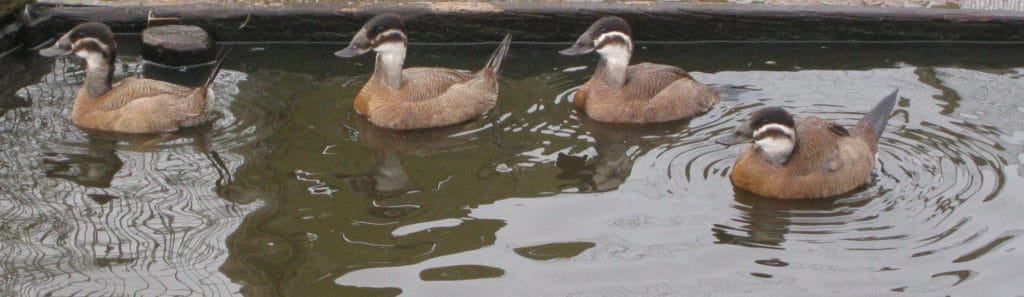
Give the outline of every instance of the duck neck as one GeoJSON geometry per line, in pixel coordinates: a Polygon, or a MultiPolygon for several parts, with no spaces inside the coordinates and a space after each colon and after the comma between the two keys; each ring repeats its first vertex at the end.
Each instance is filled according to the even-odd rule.
{"type": "Polygon", "coordinates": [[[609,45],[598,50],[601,59],[596,70],[595,75],[610,86],[616,87],[620,87],[624,85],[626,78],[627,69],[631,55],[631,51],[629,47],[625,45],[609,45]]]}
{"type": "Polygon", "coordinates": [[[393,89],[400,89],[402,81],[402,69],[406,53],[406,48],[405,43],[394,42],[381,45],[374,49],[377,53],[374,76],[382,80],[384,84],[393,89]]]}
{"type": "Polygon", "coordinates": [[[113,58],[107,58],[102,53],[87,51],[79,53],[79,56],[84,57],[86,62],[86,76],[85,81],[82,87],[82,91],[86,92],[89,98],[96,98],[106,93],[111,89],[114,67],[113,58]]]}

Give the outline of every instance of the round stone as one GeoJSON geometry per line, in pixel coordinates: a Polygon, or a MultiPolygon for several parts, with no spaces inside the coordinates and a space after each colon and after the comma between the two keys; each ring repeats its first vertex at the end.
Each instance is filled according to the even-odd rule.
{"type": "Polygon", "coordinates": [[[143,46],[143,58],[155,63],[171,66],[181,66],[207,63],[215,59],[215,48],[212,40],[207,32],[201,28],[195,26],[177,25],[168,25],[147,28],[142,32],[143,46]]]}

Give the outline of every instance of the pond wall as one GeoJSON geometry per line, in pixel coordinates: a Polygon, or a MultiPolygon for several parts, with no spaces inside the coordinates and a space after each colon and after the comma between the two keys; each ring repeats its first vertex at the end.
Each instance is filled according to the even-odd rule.
{"type": "Polygon", "coordinates": [[[37,3],[30,4],[23,19],[24,31],[20,38],[26,44],[33,46],[45,42],[76,24],[87,21],[102,21],[120,33],[137,33],[146,28],[151,17],[181,18],[179,23],[197,25],[206,29],[219,41],[343,42],[371,16],[384,12],[394,12],[405,16],[412,42],[494,42],[507,32],[513,33],[516,41],[545,42],[570,42],[594,20],[603,15],[618,15],[630,21],[637,39],[644,41],[955,41],[1024,42],[1024,13],[1013,11],[993,11],[960,9],[829,6],[781,6],[750,4],[648,3],[641,4],[601,3],[461,3],[276,5],[270,6],[238,5],[89,6],[37,3]]]}
{"type": "Polygon", "coordinates": [[[27,0],[6,0],[0,2],[0,56],[20,46],[22,42],[20,36],[21,30],[23,26],[23,22],[18,17],[24,6],[33,1],[27,0]]]}

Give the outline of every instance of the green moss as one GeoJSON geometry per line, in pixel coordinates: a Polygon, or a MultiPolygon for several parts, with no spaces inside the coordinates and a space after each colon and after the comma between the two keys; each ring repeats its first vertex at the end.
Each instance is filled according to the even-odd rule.
{"type": "Polygon", "coordinates": [[[5,0],[0,0],[0,17],[6,16],[10,13],[17,11],[26,5],[34,2],[36,0],[11,0],[3,1],[5,0]]]}

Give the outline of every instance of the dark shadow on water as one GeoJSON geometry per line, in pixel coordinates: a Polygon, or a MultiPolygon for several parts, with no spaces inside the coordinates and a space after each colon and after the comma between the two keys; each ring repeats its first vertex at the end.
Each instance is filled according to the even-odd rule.
{"type": "Polygon", "coordinates": [[[789,200],[770,198],[751,193],[734,187],[734,202],[732,206],[737,215],[727,223],[714,224],[711,230],[717,244],[728,244],[749,247],[776,249],[785,249],[783,245],[789,235],[794,224],[799,224],[812,227],[816,224],[841,224],[841,221],[829,222],[828,217],[843,214],[838,209],[862,207],[868,203],[869,199],[862,199],[852,198],[851,194],[831,198],[809,199],[793,199],[789,200]],[[796,223],[802,218],[816,218],[816,221],[796,223]]]}

